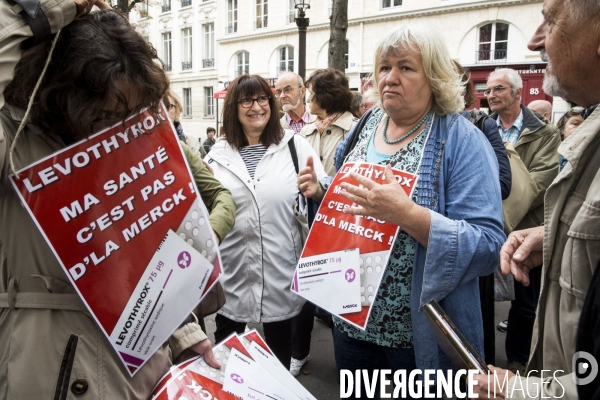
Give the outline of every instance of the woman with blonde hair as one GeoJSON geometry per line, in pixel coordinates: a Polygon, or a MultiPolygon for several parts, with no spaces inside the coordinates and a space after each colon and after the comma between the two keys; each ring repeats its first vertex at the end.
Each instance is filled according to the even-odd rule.
{"type": "Polygon", "coordinates": [[[175,127],[176,131],[178,137],[180,141],[186,142],[186,137],[179,119],[180,116],[183,111],[183,108],[179,96],[170,88],[166,93],[163,100],[164,104],[168,111],[170,117],[175,127]]]}
{"type": "MultiPolygon", "coordinates": [[[[372,217],[394,223],[401,227],[395,241],[364,331],[334,317],[334,344],[336,363],[339,370],[405,370],[407,376],[415,369],[447,369],[452,367],[449,360],[439,348],[422,308],[429,301],[436,300],[477,351],[483,355],[482,317],[479,302],[478,277],[492,273],[497,265],[499,250],[504,240],[501,199],[496,158],[487,140],[475,126],[458,114],[464,107],[462,83],[440,33],[431,28],[418,25],[404,25],[386,34],[375,51],[374,86],[377,90],[378,105],[362,128],[355,146],[346,152],[345,161],[386,165],[387,184],[380,185],[365,177],[352,173],[357,185],[342,183],[342,195],[358,206],[345,209],[346,213],[372,217]],[[409,198],[394,178],[391,167],[416,175],[416,186],[409,198]]],[[[320,201],[318,179],[309,167],[300,171],[299,183],[304,195],[320,201]]]]}

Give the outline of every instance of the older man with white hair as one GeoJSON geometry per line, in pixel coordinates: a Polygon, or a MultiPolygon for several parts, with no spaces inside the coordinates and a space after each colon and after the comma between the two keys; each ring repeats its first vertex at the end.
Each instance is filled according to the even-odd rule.
{"type": "Polygon", "coordinates": [[[491,397],[525,399],[557,398],[568,399],[597,399],[600,395],[598,372],[600,312],[596,301],[600,283],[590,286],[590,282],[599,282],[597,267],[600,257],[600,110],[595,108],[600,101],[600,52],[600,0],[545,0],[542,11],[544,18],[528,45],[529,49],[540,51],[543,60],[548,62],[544,84],[545,92],[568,100],[588,108],[584,113],[588,118],[560,145],[558,152],[569,161],[546,191],[544,226],[512,232],[501,250],[501,263],[503,274],[513,273],[515,279],[528,285],[530,270],[542,264],[542,286],[533,335],[532,350],[525,377],[514,376],[511,372],[497,368],[491,368],[495,378],[481,375],[475,376],[479,398],[491,397]],[[579,332],[575,328],[579,322],[579,332]]]}
{"type": "MultiPolygon", "coordinates": [[[[496,120],[503,142],[512,144],[529,174],[519,174],[513,170],[513,187],[510,196],[518,196],[522,204],[518,207],[510,204],[504,207],[505,225],[507,230],[532,228],[542,225],[544,217],[543,203],[545,191],[558,173],[559,156],[557,150],[560,143],[560,136],[556,127],[536,117],[533,112],[521,104],[523,82],[521,78],[514,69],[502,68],[491,73],[488,78],[486,94],[491,110],[494,112],[491,117],[496,120]],[[530,185],[537,191],[528,196],[518,190],[525,185],[530,185]]],[[[520,281],[514,284],[515,298],[512,302],[507,321],[503,321],[497,328],[507,333],[505,345],[509,370],[523,372],[530,354],[531,340],[539,291],[540,273],[537,269],[532,275],[532,285],[525,287],[520,281]]]]}
{"type": "Polygon", "coordinates": [[[279,100],[285,114],[280,119],[283,129],[293,129],[295,133],[299,133],[305,125],[313,121],[316,117],[312,117],[303,102],[306,91],[302,77],[294,72],[289,71],[280,75],[275,84],[276,91],[275,93],[279,100]]]}

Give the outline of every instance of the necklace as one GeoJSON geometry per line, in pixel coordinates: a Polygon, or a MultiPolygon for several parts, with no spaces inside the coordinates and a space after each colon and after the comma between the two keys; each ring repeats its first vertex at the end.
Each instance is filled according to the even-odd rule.
{"type": "Polygon", "coordinates": [[[386,143],[391,145],[396,144],[404,140],[412,134],[418,129],[422,126],[422,125],[428,118],[430,114],[429,111],[417,124],[417,125],[404,135],[399,138],[394,140],[390,140],[388,139],[386,134],[390,118],[388,115],[385,122],[384,128],[382,132],[383,139],[386,143]]]}

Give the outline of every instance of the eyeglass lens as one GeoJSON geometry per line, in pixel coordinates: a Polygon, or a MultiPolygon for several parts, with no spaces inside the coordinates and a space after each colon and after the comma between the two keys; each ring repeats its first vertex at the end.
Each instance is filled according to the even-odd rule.
{"type": "Polygon", "coordinates": [[[294,91],[297,88],[295,87],[288,86],[284,88],[283,91],[278,89],[278,90],[275,91],[276,96],[279,97],[283,94],[285,94],[287,95],[294,91]]]}
{"type": "Polygon", "coordinates": [[[492,92],[497,93],[499,93],[506,89],[506,87],[499,85],[492,88],[493,89],[488,89],[483,92],[486,96],[490,95],[492,92]]]}
{"type": "Polygon", "coordinates": [[[250,108],[253,106],[254,102],[257,102],[259,106],[266,106],[269,102],[269,97],[267,96],[260,96],[256,98],[245,98],[240,100],[239,102],[243,108],[250,108]]]}

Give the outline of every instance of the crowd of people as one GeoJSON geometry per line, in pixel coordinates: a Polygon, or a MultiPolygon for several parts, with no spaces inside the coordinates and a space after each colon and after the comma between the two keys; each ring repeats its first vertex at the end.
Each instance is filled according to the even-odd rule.
{"type": "Polygon", "coordinates": [[[309,359],[314,316],[331,319],[335,361],[338,370],[445,370],[454,367],[437,343],[422,306],[435,299],[473,347],[490,364],[495,364],[494,272],[514,276],[514,296],[507,319],[497,329],[505,329],[508,369],[489,367],[507,383],[478,375],[472,381],[481,399],[494,392],[502,399],[509,393],[515,398],[547,398],[562,393],[565,399],[600,399],[600,384],[578,385],[574,354],[584,351],[600,359],[599,320],[600,182],[600,80],[588,72],[600,65],[600,2],[588,0],[544,0],[543,19],[527,47],[548,63],[543,90],[575,105],[553,125],[548,101],[521,104],[523,84],[519,74],[510,68],[496,69],[487,79],[485,94],[490,114],[476,109],[473,84],[464,68],[452,59],[442,36],[436,29],[416,24],[401,25],[384,34],[374,53],[373,87],[366,93],[351,92],[346,74],[332,68],[315,70],[306,80],[291,71],[280,75],[273,90],[262,76],[245,74],[235,78],[228,87],[219,139],[211,127],[203,143],[185,136],[179,118],[182,108],[155,51],[124,18],[100,0],[41,0],[37,14],[2,0],[0,10],[0,188],[0,399],[69,398],[146,399],[169,366],[198,353],[217,369],[210,342],[196,317],[188,318],[132,378],[85,307],[47,243],[11,187],[7,175],[148,107],[157,113],[161,100],[169,113],[210,220],[223,259],[221,282],[226,301],[216,314],[216,343],[235,332],[243,333],[248,323],[262,323],[266,341],[281,363],[296,376],[309,359]],[[385,166],[385,184],[352,172],[353,183],[343,183],[341,195],[354,205],[343,212],[387,221],[400,227],[364,330],[328,314],[289,289],[305,240],[293,206],[300,196],[309,201],[306,210],[309,225],[342,163],[365,162],[385,166]],[[408,196],[393,176],[392,167],[417,176],[416,188],[408,196]],[[562,371],[562,375],[540,376],[540,370],[562,371]]]}

